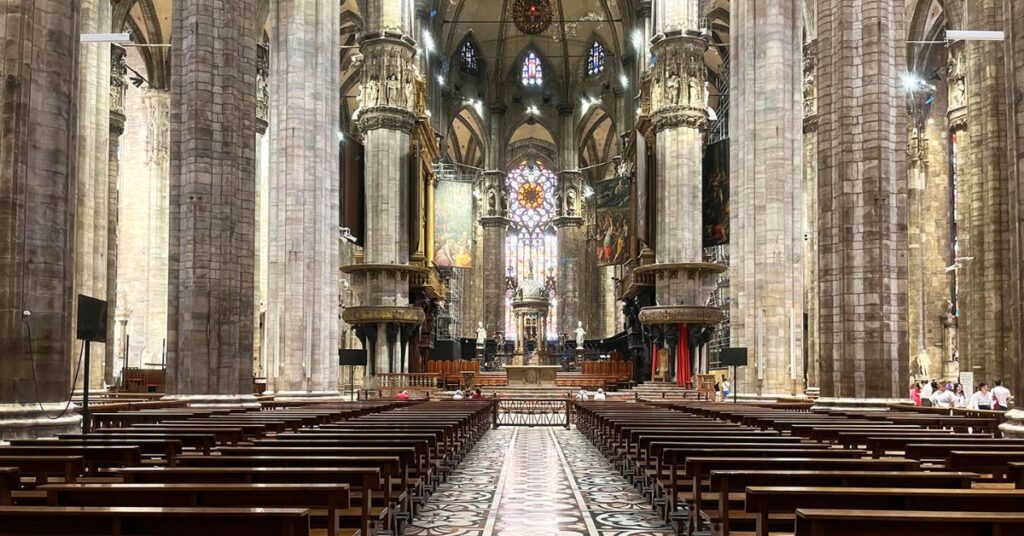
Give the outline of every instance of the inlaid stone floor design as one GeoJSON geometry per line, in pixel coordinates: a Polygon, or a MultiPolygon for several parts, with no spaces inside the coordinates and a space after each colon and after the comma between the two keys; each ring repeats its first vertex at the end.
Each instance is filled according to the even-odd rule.
{"type": "Polygon", "coordinates": [[[615,471],[582,434],[575,430],[536,427],[532,428],[505,428],[489,431],[461,465],[427,502],[403,534],[411,536],[573,536],[669,536],[675,534],[649,507],[643,497],[615,471]]]}

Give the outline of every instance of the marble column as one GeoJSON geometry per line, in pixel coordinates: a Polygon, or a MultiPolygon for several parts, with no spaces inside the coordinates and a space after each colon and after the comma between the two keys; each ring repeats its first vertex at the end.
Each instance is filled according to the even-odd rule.
{"type": "MultiPolygon", "coordinates": [[[[1024,3],[1014,0],[1003,0],[1004,29],[1006,33],[1006,72],[1013,75],[1007,76],[1008,116],[1008,153],[1009,163],[1011,220],[1014,230],[1013,257],[1011,261],[1011,276],[1014,283],[1014,303],[1024,304],[1024,3]]],[[[1018,334],[1015,341],[1017,346],[1011,350],[1018,358],[1011,366],[1004,370],[1004,379],[1013,392],[1020,392],[1024,387],[1024,338],[1024,310],[1019,305],[1012,310],[1011,330],[1018,334]]]]}
{"type": "Polygon", "coordinates": [[[167,336],[168,277],[169,151],[170,92],[162,89],[129,87],[126,91],[125,133],[122,138],[122,171],[119,178],[117,296],[115,313],[123,330],[123,345],[117,356],[130,367],[162,367],[167,336]]]}
{"type": "Polygon", "coordinates": [[[731,346],[748,348],[748,366],[742,370],[744,391],[760,395],[803,394],[803,172],[803,127],[802,2],[798,0],[768,0],[757,2],[737,2],[730,11],[731,60],[730,157],[730,292],[731,346]]]}
{"type": "Polygon", "coordinates": [[[107,328],[107,344],[105,345],[103,382],[109,385],[114,385],[115,375],[122,364],[115,359],[122,354],[118,343],[121,332],[116,327],[116,309],[118,281],[118,245],[119,195],[118,186],[121,168],[120,153],[120,139],[125,127],[125,100],[127,85],[124,48],[116,45],[111,46],[109,91],[110,95],[108,172],[107,235],[107,265],[106,298],[108,305],[107,328]]]}
{"type": "MultiPolygon", "coordinates": [[[[505,245],[507,229],[510,222],[507,212],[508,207],[506,177],[505,173],[499,170],[484,171],[481,188],[483,200],[479,222],[483,231],[483,250],[485,254],[479,259],[483,275],[483,323],[489,334],[498,331],[506,331],[506,305],[505,301],[506,279],[506,254],[505,245]]],[[[511,338],[514,334],[506,332],[506,337],[511,338]]],[[[470,330],[476,325],[463,327],[470,330]]]]}
{"type": "Polygon", "coordinates": [[[411,182],[417,178],[410,176],[411,138],[417,119],[414,112],[416,71],[414,65],[415,41],[410,35],[412,27],[412,2],[408,0],[369,0],[364,14],[365,30],[360,46],[364,59],[359,125],[364,144],[366,206],[373,209],[367,211],[363,263],[344,267],[346,272],[353,274],[354,284],[360,288],[360,306],[346,308],[343,314],[345,322],[357,326],[367,344],[371,360],[367,376],[384,373],[403,372],[399,339],[402,325],[421,325],[425,318],[424,310],[409,303],[409,278],[427,268],[410,266],[409,230],[411,182]]]}
{"type": "MultiPolygon", "coordinates": [[[[80,45],[79,54],[78,178],[77,183],[75,236],[76,240],[75,269],[75,292],[102,300],[107,300],[108,243],[109,167],[110,74],[111,48],[110,43],[86,43],[80,45]]],[[[100,33],[109,31],[111,15],[109,0],[82,0],[80,25],[82,33],[100,33]]],[[[104,388],[105,343],[91,343],[90,387],[94,390],[104,388]]],[[[73,340],[73,361],[81,357],[81,341],[73,340]]],[[[85,374],[82,370],[76,383],[76,389],[82,388],[85,374]]],[[[77,306],[73,323],[77,326],[77,306]]]]}
{"type": "Polygon", "coordinates": [[[72,315],[75,244],[75,210],[77,153],[80,3],[61,0],[37,0],[31,3],[0,2],[0,57],[6,89],[0,95],[0,265],[0,372],[0,440],[50,435],[71,430],[81,424],[80,415],[64,412],[71,391],[72,315]]]}
{"type": "Polygon", "coordinates": [[[267,371],[268,388],[278,396],[337,396],[338,307],[339,147],[337,140],[339,129],[339,2],[333,1],[282,0],[271,4],[270,88],[270,165],[269,188],[270,215],[268,260],[267,331],[272,365],[267,371]]]}
{"type": "Polygon", "coordinates": [[[821,394],[825,397],[904,398],[908,388],[907,259],[906,102],[902,84],[906,70],[904,3],[897,0],[818,0],[817,50],[819,177],[819,229],[821,394]]]}
{"type": "MultiPolygon", "coordinates": [[[[658,0],[655,4],[656,35],[651,48],[656,58],[652,69],[651,126],[655,134],[656,161],[654,194],[656,200],[655,263],[635,268],[635,274],[650,274],[656,279],[655,304],[640,311],[640,321],[648,327],[678,333],[679,326],[699,327],[719,324],[723,319],[722,310],[707,305],[709,293],[716,287],[717,274],[725,270],[724,266],[703,262],[701,225],[693,225],[693,218],[702,213],[702,156],[707,117],[704,99],[706,72],[704,57],[707,45],[699,29],[699,3],[695,0],[658,0]]],[[[679,378],[687,383],[690,378],[679,378]]]]}
{"type": "MultiPolygon", "coordinates": [[[[567,333],[572,340],[579,321],[584,321],[584,325],[591,337],[602,336],[605,330],[596,330],[597,326],[588,325],[583,315],[583,307],[580,301],[588,297],[582,290],[581,277],[585,260],[583,253],[586,246],[586,237],[583,214],[583,173],[574,167],[559,173],[559,188],[557,214],[553,221],[556,229],[559,261],[556,291],[559,324],[555,327],[558,333],[567,333]]],[[[564,136],[563,139],[572,139],[564,136]]]]}
{"type": "Polygon", "coordinates": [[[803,261],[804,287],[803,287],[806,335],[804,340],[805,370],[808,388],[818,388],[820,384],[819,320],[818,219],[818,142],[817,131],[818,123],[816,66],[817,44],[816,38],[804,44],[803,69],[803,192],[803,261]]]}
{"type": "MultiPolygon", "coordinates": [[[[1020,303],[1014,301],[1011,259],[1012,238],[1010,216],[1007,139],[1008,123],[1004,42],[966,41],[964,46],[967,126],[958,135],[958,147],[963,163],[959,184],[963,189],[964,211],[957,220],[961,257],[973,257],[972,261],[962,261],[963,268],[958,272],[960,279],[960,315],[959,322],[961,371],[974,373],[975,380],[991,383],[998,379],[1009,379],[1019,366],[1014,318],[1021,313],[1020,303]]],[[[970,0],[964,2],[964,29],[991,29],[1003,27],[1002,0],[970,0]]]]}
{"type": "Polygon", "coordinates": [[[201,0],[184,0],[173,3],[172,68],[170,138],[170,236],[167,371],[167,395],[203,405],[252,405],[252,364],[255,224],[255,88],[257,35],[256,0],[223,0],[213,5],[201,0]]]}

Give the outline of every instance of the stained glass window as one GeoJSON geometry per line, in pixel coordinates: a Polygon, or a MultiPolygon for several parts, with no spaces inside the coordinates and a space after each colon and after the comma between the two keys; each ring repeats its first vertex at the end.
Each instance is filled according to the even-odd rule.
{"type": "Polygon", "coordinates": [[[507,181],[513,225],[506,238],[506,274],[510,282],[506,295],[506,333],[509,338],[514,338],[516,334],[512,309],[512,302],[517,288],[526,291],[542,289],[547,291],[551,303],[549,311],[546,336],[550,340],[557,339],[559,300],[556,290],[558,249],[557,236],[550,221],[557,215],[556,199],[557,177],[540,163],[524,162],[508,174],[507,181]]]}
{"type": "Polygon", "coordinates": [[[471,42],[465,41],[459,50],[459,58],[462,69],[467,72],[475,74],[478,69],[478,64],[477,51],[471,42]]]}
{"type": "Polygon", "coordinates": [[[534,52],[530,52],[524,60],[522,68],[522,84],[525,86],[540,86],[543,82],[543,77],[541,61],[539,57],[534,52]]]}
{"type": "Polygon", "coordinates": [[[595,41],[592,46],[589,53],[587,63],[587,74],[592,76],[601,73],[604,69],[605,54],[603,46],[599,43],[595,41]]]}

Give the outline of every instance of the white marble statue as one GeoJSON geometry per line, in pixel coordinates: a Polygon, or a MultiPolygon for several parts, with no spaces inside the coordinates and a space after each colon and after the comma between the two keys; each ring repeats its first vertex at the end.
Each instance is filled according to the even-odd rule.
{"type": "Polygon", "coordinates": [[[478,322],[476,345],[479,349],[485,347],[486,340],[487,334],[482,322],[478,322]]]}
{"type": "Polygon", "coordinates": [[[577,349],[583,349],[585,340],[586,332],[582,325],[582,321],[578,321],[578,326],[574,332],[576,336],[576,345],[577,349]]]}

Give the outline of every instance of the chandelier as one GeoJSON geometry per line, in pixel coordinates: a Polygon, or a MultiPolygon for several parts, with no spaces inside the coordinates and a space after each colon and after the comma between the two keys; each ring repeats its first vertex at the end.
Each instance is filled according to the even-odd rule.
{"type": "Polygon", "coordinates": [[[516,26],[519,30],[525,34],[534,35],[544,32],[551,24],[553,15],[553,10],[551,0],[515,0],[513,7],[513,19],[516,26]]]}

